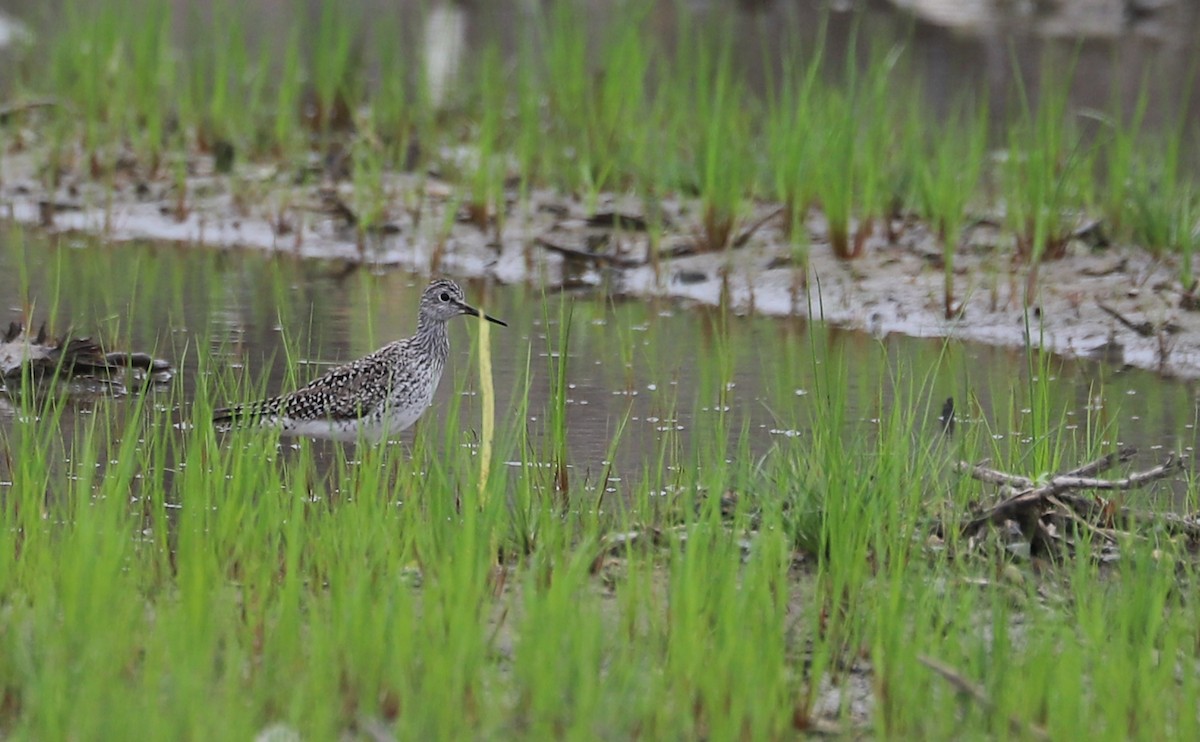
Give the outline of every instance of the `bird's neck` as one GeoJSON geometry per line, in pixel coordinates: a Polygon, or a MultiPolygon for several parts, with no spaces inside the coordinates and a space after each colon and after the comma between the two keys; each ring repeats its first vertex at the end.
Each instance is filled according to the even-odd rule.
{"type": "Polygon", "coordinates": [[[446,323],[421,317],[418,321],[418,325],[414,340],[415,345],[434,358],[443,361],[447,358],[449,351],[449,339],[446,323]]]}

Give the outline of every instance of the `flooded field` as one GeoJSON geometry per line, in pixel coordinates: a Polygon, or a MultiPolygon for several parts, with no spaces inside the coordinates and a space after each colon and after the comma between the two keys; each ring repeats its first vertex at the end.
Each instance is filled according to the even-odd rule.
{"type": "MultiPolygon", "coordinates": [[[[497,410],[510,416],[528,391],[528,430],[543,454],[562,322],[570,320],[565,397],[567,446],[571,468],[593,487],[613,454],[618,475],[640,477],[660,459],[725,429],[731,454],[742,439],[749,454],[760,457],[776,446],[802,445],[823,422],[818,397],[822,389],[845,400],[845,437],[865,436],[900,388],[922,422],[914,436],[937,438],[944,399],[955,398],[958,437],[986,432],[1001,458],[1019,456],[1030,440],[1030,360],[1025,352],[956,342],[854,333],[796,319],[755,318],[673,300],[643,302],[610,299],[599,292],[567,292],[467,282],[469,297],[510,324],[492,331],[497,410]]],[[[0,286],[5,322],[21,320],[28,305],[33,323],[94,336],[107,346],[146,351],[174,363],[185,401],[220,371],[249,388],[278,394],[412,331],[423,278],[398,270],[373,269],[339,262],[266,257],[254,252],[223,254],[193,248],[146,244],[106,246],[87,238],[46,238],[10,231],[0,255],[0,286]]],[[[1068,445],[1065,456],[1083,456],[1096,429],[1109,431],[1098,439],[1140,448],[1148,462],[1165,450],[1193,451],[1197,412],[1195,384],[1166,381],[1149,372],[1083,360],[1046,359],[1050,409],[1064,417],[1054,430],[1068,445]]],[[[452,324],[453,356],[448,376],[421,428],[434,441],[444,437],[441,413],[453,404],[464,429],[450,432],[444,440],[470,446],[478,435],[475,325],[460,320],[452,324]]],[[[87,385],[71,399],[58,424],[69,429],[81,414],[124,415],[140,406],[137,394],[106,395],[87,385]]],[[[0,426],[18,425],[11,401],[0,403],[0,426]]],[[[171,413],[176,425],[191,422],[188,402],[171,413]]],[[[173,398],[167,386],[150,387],[150,397],[173,398]]],[[[327,444],[317,444],[319,456],[335,455],[327,444]]],[[[411,445],[413,430],[398,445],[411,445]]]]}
{"type": "Polygon", "coordinates": [[[173,0],[16,0],[0,10],[0,617],[0,738],[57,740],[544,739],[1199,739],[1200,526],[1194,472],[1200,367],[1200,143],[1199,11],[1181,0],[741,2],[177,2],[173,0]],[[430,275],[457,278],[467,300],[509,326],[453,319],[448,370],[424,418],[388,445],[354,445],[214,429],[213,410],[283,392],[411,332],[430,275]],[[50,336],[92,336],[102,347],[73,343],[75,378],[22,378],[43,323],[50,336]],[[171,364],[149,378],[112,367],[133,359],[171,364]]]}
{"type": "MultiPolygon", "coordinates": [[[[457,320],[449,374],[425,420],[393,446],[358,448],[244,432],[214,437],[203,418],[213,405],[288,388],[411,330],[424,277],[343,263],[149,244],[110,245],[79,237],[51,238],[10,228],[0,248],[2,319],[41,319],[173,362],[175,378],[142,389],[87,381],[10,385],[0,402],[0,582],[9,672],[0,724],[11,730],[67,730],[79,738],[211,736],[268,739],[296,733],[525,739],[525,730],[600,729],[622,738],[639,730],[760,729],[765,737],[802,731],[952,738],[962,729],[954,714],[911,713],[919,698],[960,699],[960,672],[986,677],[984,663],[1017,662],[1021,677],[1000,703],[1013,720],[1028,712],[1031,675],[1053,688],[1079,679],[1043,659],[1052,648],[1079,666],[1098,650],[1107,668],[1122,640],[1140,657],[1145,641],[1192,647],[1195,614],[1177,584],[1188,577],[1194,520],[1163,513],[1195,508],[1188,469],[1155,486],[1093,499],[1064,490],[1051,497],[1101,511],[1094,526],[1046,511],[1030,537],[1013,521],[975,515],[993,496],[951,466],[956,457],[988,461],[1031,488],[1059,482],[1044,477],[1133,443],[1142,453],[1113,476],[1161,464],[1195,446],[1195,388],[1138,370],[950,342],[874,337],[796,321],[738,316],[709,307],[465,281],[468,299],[510,324],[492,329],[499,472],[489,477],[479,462],[478,326],[457,320]],[[1148,638],[1120,627],[1159,620],[1165,603],[1176,619],[1148,638]],[[1134,533],[1111,529],[1123,507],[1148,524],[1134,533]],[[948,396],[958,400],[951,430],[938,417],[948,396]],[[193,715],[198,696],[226,711],[193,715]],[[658,701],[630,717],[629,707],[648,693],[658,701]],[[438,702],[449,696],[474,710],[465,715],[438,702]],[[1072,640],[1080,630],[1103,647],[1072,640]],[[23,667],[29,654],[55,658],[23,667]],[[893,709],[898,691],[914,697],[893,709]]],[[[1169,669],[1150,672],[1162,708],[1191,707],[1195,685],[1169,669]]],[[[1128,673],[1096,669],[1091,676],[1117,697],[1128,673]]],[[[1153,738],[1168,724],[1158,712],[1139,711],[1153,738]]],[[[1013,724],[1048,737],[1037,714],[1013,724]]],[[[1090,726],[1066,716],[1051,716],[1058,727],[1090,726]]],[[[1117,713],[1107,701],[1084,715],[1117,713]]]]}

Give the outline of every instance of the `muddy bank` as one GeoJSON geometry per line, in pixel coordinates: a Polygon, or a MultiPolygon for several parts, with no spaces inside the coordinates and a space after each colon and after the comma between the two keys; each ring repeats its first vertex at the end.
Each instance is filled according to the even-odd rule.
{"type": "Polygon", "coordinates": [[[1013,239],[997,214],[980,214],[955,257],[955,293],[962,312],[954,319],[945,319],[941,248],[923,223],[900,217],[866,241],[863,257],[848,262],[834,258],[821,214],[809,217],[808,267],[784,233],[777,204],[757,203],[735,228],[734,248],[718,253],[700,251],[702,227],[697,202],[672,198],[648,205],[638,198],[601,197],[591,204],[547,192],[536,192],[523,204],[512,194],[502,216],[466,206],[462,190],[433,175],[387,174],[370,202],[347,183],[301,178],[303,167],[249,165],[230,175],[215,175],[211,158],[191,158],[185,188],[160,179],[143,179],[133,169],[117,172],[108,183],[69,179],[51,193],[36,178],[32,154],[9,155],[0,192],[0,216],[57,234],[90,233],[113,241],[156,240],[220,249],[253,249],[293,256],[473,277],[635,297],[658,296],[708,304],[726,302],[737,312],[808,316],[869,333],[951,338],[1008,346],[1037,345],[1064,355],[1093,357],[1186,378],[1200,377],[1200,318],[1182,288],[1176,256],[1155,256],[1135,246],[1108,243],[1102,222],[1089,224],[1082,218],[1064,259],[1033,267],[1013,260],[1013,239]],[[382,202],[382,217],[365,227],[358,215],[382,202]],[[657,237],[647,230],[647,222],[660,225],[657,237]]]}

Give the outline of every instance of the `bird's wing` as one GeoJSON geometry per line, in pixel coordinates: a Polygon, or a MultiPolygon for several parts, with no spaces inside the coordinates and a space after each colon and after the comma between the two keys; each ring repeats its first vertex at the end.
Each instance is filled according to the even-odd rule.
{"type": "Polygon", "coordinates": [[[381,349],[365,357],[330,370],[306,385],[282,397],[280,410],[285,416],[315,419],[340,420],[356,419],[385,401],[398,373],[404,373],[386,356],[396,351],[392,345],[381,349]]]}

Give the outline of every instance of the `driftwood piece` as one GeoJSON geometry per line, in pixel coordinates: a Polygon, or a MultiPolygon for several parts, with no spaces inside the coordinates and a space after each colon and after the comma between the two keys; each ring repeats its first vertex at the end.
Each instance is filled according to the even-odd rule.
{"type": "Polygon", "coordinates": [[[14,322],[0,336],[0,378],[19,378],[26,373],[36,377],[59,376],[106,377],[130,369],[162,377],[169,376],[174,370],[169,362],[141,352],[106,352],[101,344],[86,337],[76,337],[69,334],[61,339],[47,335],[44,325],[35,336],[28,333],[24,325],[14,322]]]}
{"type": "MultiPolygon", "coordinates": [[[[1049,481],[1064,483],[1073,478],[1092,477],[1117,465],[1131,460],[1136,453],[1136,449],[1132,447],[1122,447],[1117,451],[1057,476],[1049,481]]],[[[987,467],[982,464],[973,465],[966,462],[959,462],[958,471],[966,471],[974,478],[980,481],[1009,487],[1013,489],[1026,490],[1035,489],[1035,481],[1027,477],[1011,474],[987,467]]],[[[1106,482],[1110,480],[1094,480],[1106,482]]],[[[1087,488],[1085,485],[1077,488],[1087,488]]]]}
{"type": "Polygon", "coordinates": [[[1081,519],[1093,530],[1108,538],[1113,537],[1112,523],[1124,523],[1160,528],[1200,540],[1200,523],[1175,514],[1150,512],[1117,506],[1099,499],[1075,494],[1079,490],[1122,491],[1139,488],[1172,475],[1184,467],[1184,459],[1171,454],[1159,465],[1116,479],[1105,479],[1094,476],[1131,459],[1137,451],[1129,446],[1103,457],[1040,482],[978,464],[960,463],[958,469],[978,480],[1007,488],[1011,494],[964,523],[960,532],[971,536],[990,523],[1000,524],[1011,520],[1023,525],[1022,530],[1031,535],[1030,527],[1040,523],[1041,517],[1051,511],[1064,511],[1071,520],[1081,519]]]}

